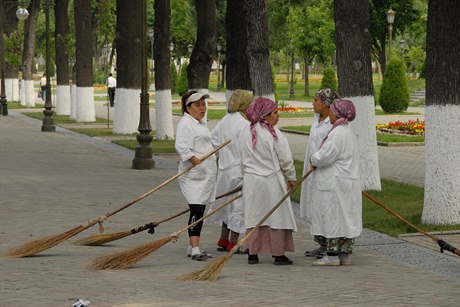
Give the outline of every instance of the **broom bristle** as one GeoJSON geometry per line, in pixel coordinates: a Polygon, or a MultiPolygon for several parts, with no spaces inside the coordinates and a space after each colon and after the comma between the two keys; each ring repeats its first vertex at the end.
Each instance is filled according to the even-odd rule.
{"type": "Polygon", "coordinates": [[[183,275],[179,277],[179,280],[183,280],[185,281],[189,280],[204,281],[213,281],[217,280],[220,272],[228,260],[231,258],[232,254],[228,254],[223,256],[207,265],[204,269],[202,269],[183,275]]]}
{"type": "Polygon", "coordinates": [[[132,248],[128,250],[116,253],[112,255],[98,257],[91,263],[89,267],[93,269],[122,269],[127,268],[135,264],[140,261],[146,257],[151,253],[157,250],[172,240],[169,236],[155,241],[141,245],[137,247],[132,248]]]}
{"type": "Polygon", "coordinates": [[[13,248],[4,253],[5,256],[17,258],[30,256],[55,246],[86,229],[89,227],[80,225],[72,229],[63,233],[34,240],[15,248],[13,248]]]}
{"type": "Polygon", "coordinates": [[[132,234],[131,230],[126,231],[118,232],[106,234],[101,234],[89,236],[76,241],[72,244],[76,245],[97,246],[103,245],[103,244],[124,238],[132,234]]]}

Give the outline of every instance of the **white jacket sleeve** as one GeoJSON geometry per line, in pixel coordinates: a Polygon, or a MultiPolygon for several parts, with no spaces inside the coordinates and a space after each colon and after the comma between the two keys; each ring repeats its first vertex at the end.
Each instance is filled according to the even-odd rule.
{"type": "Polygon", "coordinates": [[[281,133],[277,131],[278,136],[278,140],[274,142],[274,148],[279,160],[281,170],[288,180],[292,181],[296,181],[296,174],[291,151],[286,137],[281,133]]]}

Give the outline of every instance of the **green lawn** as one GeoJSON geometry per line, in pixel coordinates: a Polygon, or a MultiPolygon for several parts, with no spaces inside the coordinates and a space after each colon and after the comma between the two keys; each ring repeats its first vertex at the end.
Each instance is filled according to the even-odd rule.
{"type": "MultiPolygon", "coordinates": [[[[68,124],[77,123],[75,120],[69,118],[71,117],[67,115],[58,115],[54,114],[53,116],[55,124],[68,124]]],[[[43,116],[44,116],[42,112],[25,112],[21,114],[40,120],[43,120],[43,116]]],[[[101,118],[97,117],[95,123],[108,123],[106,118],[101,118]]],[[[79,123],[80,124],[84,124],[89,125],[94,124],[94,122],[89,122],[87,123],[79,123]]]]}

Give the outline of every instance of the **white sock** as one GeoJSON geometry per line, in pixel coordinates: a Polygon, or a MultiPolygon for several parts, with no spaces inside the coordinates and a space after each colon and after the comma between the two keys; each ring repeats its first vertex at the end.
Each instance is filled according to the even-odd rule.
{"type": "Polygon", "coordinates": [[[194,255],[201,254],[200,248],[198,247],[193,247],[191,251],[191,255],[194,255]]]}

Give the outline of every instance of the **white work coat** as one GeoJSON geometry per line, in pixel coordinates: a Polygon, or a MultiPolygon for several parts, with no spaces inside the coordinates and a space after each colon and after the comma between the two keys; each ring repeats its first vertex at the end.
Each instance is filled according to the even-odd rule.
{"type": "MultiPolygon", "coordinates": [[[[308,139],[307,149],[306,154],[304,160],[303,175],[309,171],[311,165],[310,160],[311,156],[319,149],[322,141],[325,138],[332,127],[330,120],[328,116],[321,122],[319,122],[320,114],[315,113],[312,126],[311,127],[308,139]]],[[[312,181],[312,173],[302,183],[301,187],[300,202],[300,217],[311,221],[312,187],[311,188],[312,181]]]]}
{"type": "MultiPolygon", "coordinates": [[[[194,156],[201,158],[214,149],[211,144],[211,134],[205,123],[195,119],[186,112],[177,126],[175,148],[180,157],[179,168],[179,173],[193,164],[189,160],[194,156]]],[[[179,177],[179,183],[181,191],[189,204],[199,204],[206,205],[214,201],[215,197],[215,188],[217,168],[215,155],[212,155],[200,164],[194,167],[188,172],[179,177]]]]}
{"type": "MultiPolygon", "coordinates": [[[[241,135],[243,131],[250,123],[238,112],[234,112],[226,115],[217,125],[213,130],[211,134],[212,138],[212,144],[215,148],[229,139],[232,141],[218,152],[218,165],[217,180],[216,195],[220,195],[235,189],[243,184],[243,175],[241,167],[241,135]]],[[[224,222],[230,230],[239,233],[245,232],[244,223],[244,212],[243,199],[239,198],[216,213],[205,221],[214,222],[220,225],[224,222]]],[[[212,205],[209,210],[210,211],[215,209],[234,196],[238,195],[238,192],[216,201],[212,205]]]]}
{"type": "Polygon", "coordinates": [[[352,129],[349,125],[340,125],[332,130],[322,147],[311,156],[311,163],[318,168],[312,174],[312,200],[311,233],[329,238],[336,238],[340,237],[353,238],[359,236],[362,230],[362,202],[361,187],[359,165],[359,154],[357,146],[357,141],[352,129]]]}
{"type": "MultiPolygon", "coordinates": [[[[296,176],[291,151],[287,139],[277,127],[274,127],[279,140],[275,140],[268,130],[257,122],[256,126],[257,142],[253,149],[251,132],[248,126],[243,132],[241,139],[241,162],[243,170],[243,199],[245,206],[245,229],[253,228],[283,197],[287,192],[287,180],[296,181],[296,176]]],[[[297,228],[289,197],[261,226],[268,226],[273,229],[289,229],[297,232],[297,228]]]]}

